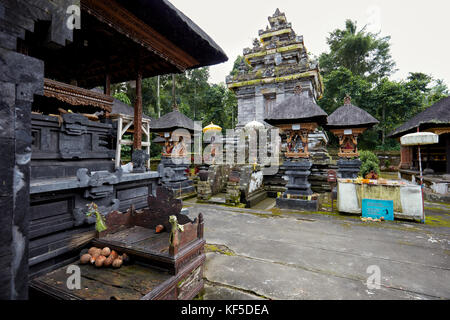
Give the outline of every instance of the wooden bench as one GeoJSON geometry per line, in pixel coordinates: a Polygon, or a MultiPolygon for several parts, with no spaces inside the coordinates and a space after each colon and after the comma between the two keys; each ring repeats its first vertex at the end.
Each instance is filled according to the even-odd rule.
{"type": "Polygon", "coordinates": [[[107,230],[100,233],[92,240],[86,248],[93,246],[101,248],[108,247],[122,254],[126,253],[131,259],[131,263],[118,269],[108,268],[97,268],[91,264],[81,265],[79,261],[58,268],[50,272],[30,280],[30,289],[44,296],[60,299],[94,299],[107,300],[111,299],[124,300],[142,299],[147,300],[159,299],[184,300],[191,299],[197,295],[203,287],[203,266],[205,261],[203,232],[204,228],[202,213],[193,221],[185,215],[181,214],[182,204],[181,200],[175,199],[171,190],[160,187],[156,190],[156,197],[148,196],[148,208],[141,210],[134,210],[133,206],[126,213],[112,212],[105,217],[107,230]],[[81,281],[81,289],[69,289],[67,285],[68,274],[67,269],[71,264],[80,267],[81,281]],[[170,244],[169,239],[172,228],[168,217],[173,215],[177,217],[178,223],[183,226],[184,231],[173,230],[174,238],[170,244]],[[155,229],[157,225],[164,225],[164,232],[156,233],[155,229]]]}

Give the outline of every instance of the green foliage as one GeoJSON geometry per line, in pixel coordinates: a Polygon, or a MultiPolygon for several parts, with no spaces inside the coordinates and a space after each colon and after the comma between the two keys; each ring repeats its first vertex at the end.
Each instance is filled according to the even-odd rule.
{"type": "Polygon", "coordinates": [[[92,203],[87,205],[88,206],[88,210],[86,214],[86,216],[91,217],[89,216],[95,215],[96,217],[96,228],[97,232],[101,232],[107,230],[105,219],[98,209],[98,205],[93,202],[92,203]]]}
{"type": "Polygon", "coordinates": [[[360,176],[365,177],[366,177],[366,175],[372,172],[372,171],[378,175],[380,174],[380,170],[379,165],[378,166],[375,162],[368,160],[361,165],[360,172],[360,176]]]}
{"type": "Polygon", "coordinates": [[[373,152],[369,151],[360,151],[360,159],[362,163],[361,165],[360,172],[360,176],[364,177],[369,173],[372,171],[376,173],[376,174],[380,174],[380,166],[379,168],[380,161],[376,155],[373,152]]]}
{"type": "MultiPolygon", "coordinates": [[[[193,70],[189,70],[182,74],[175,74],[176,98],[176,102],[180,111],[187,116],[194,120],[202,121],[204,125],[208,125],[211,121],[225,129],[234,127],[235,123],[233,116],[236,117],[237,101],[234,94],[223,84],[212,84],[208,83],[209,75],[209,68],[201,68],[193,70]]],[[[154,118],[158,118],[157,87],[157,77],[144,79],[142,84],[143,106],[144,113],[154,118]]],[[[172,84],[172,75],[165,75],[160,77],[160,112],[161,116],[173,110],[172,84]]],[[[135,100],[135,90],[127,83],[115,87],[116,94],[122,100],[126,96],[130,102],[135,100]]],[[[159,146],[152,147],[151,152],[154,157],[160,149],[159,146]]]]}
{"type": "Polygon", "coordinates": [[[239,56],[235,59],[232,70],[231,69],[230,75],[233,76],[237,75],[239,70],[238,69],[240,64],[241,64],[243,57],[244,56],[237,55],[239,56]]]}
{"type": "Polygon", "coordinates": [[[377,34],[366,32],[364,28],[358,31],[356,21],[346,20],[346,24],[345,29],[337,29],[330,33],[327,42],[330,48],[330,53],[324,53],[320,56],[319,61],[323,73],[326,74],[343,67],[349,70],[355,75],[367,78],[370,81],[375,81],[393,73],[395,64],[390,54],[390,37],[381,37],[377,34]]]}
{"type": "Polygon", "coordinates": [[[117,92],[113,94],[113,97],[121,101],[126,104],[131,106],[131,101],[130,99],[125,92],[117,92]]]}
{"type": "MultiPolygon", "coordinates": [[[[160,157],[162,150],[162,146],[158,145],[160,144],[152,143],[150,149],[150,154],[151,158],[160,157]]],[[[156,138],[156,135],[155,136],[156,138]]]]}
{"type": "Polygon", "coordinates": [[[362,162],[363,163],[369,161],[376,163],[378,166],[380,162],[380,161],[376,155],[372,152],[371,151],[361,150],[363,151],[359,151],[360,156],[359,157],[362,162]]]}
{"type": "MultiPolygon", "coordinates": [[[[338,28],[331,32],[327,40],[329,51],[320,55],[319,60],[325,88],[323,98],[317,102],[329,115],[343,104],[343,99],[348,93],[352,98],[352,103],[365,110],[380,121],[380,124],[365,132],[359,139],[358,147],[368,150],[399,150],[399,143],[395,140],[387,138],[387,135],[400,125],[449,94],[448,87],[443,81],[422,73],[412,72],[405,80],[393,81],[387,78],[396,71],[390,52],[390,37],[385,37],[359,29],[356,22],[347,20],[343,29],[338,28]]],[[[204,127],[211,122],[221,126],[224,130],[235,127],[237,115],[237,101],[235,95],[223,84],[209,84],[209,67],[186,71],[176,75],[176,101],[180,111],[192,119],[202,121],[204,127]]],[[[142,88],[144,113],[154,118],[173,111],[172,84],[172,75],[162,75],[160,79],[160,108],[158,108],[157,85],[157,77],[144,79],[142,88]]],[[[129,83],[112,84],[113,96],[131,106],[135,99],[135,90],[129,83]]],[[[238,56],[229,75],[237,75],[243,56],[238,56]]],[[[151,154],[155,158],[160,152],[161,146],[152,143],[151,154]]],[[[131,157],[131,147],[123,147],[122,156],[131,157]]],[[[339,141],[330,133],[330,145],[337,147],[339,141]]]]}
{"type": "MultiPolygon", "coordinates": [[[[369,33],[362,30],[357,31],[357,23],[347,20],[345,30],[336,29],[332,32],[327,40],[331,52],[322,54],[319,59],[325,88],[323,97],[318,103],[329,115],[339,107],[342,106],[344,97],[348,94],[352,97],[352,103],[365,110],[381,122],[372,129],[366,132],[360,137],[359,146],[366,149],[375,150],[400,150],[399,142],[386,137],[390,132],[448,94],[448,89],[442,80],[435,80],[430,76],[419,72],[411,73],[405,80],[393,81],[386,77],[396,71],[390,55],[389,37],[380,38],[378,34],[369,33]]],[[[336,147],[337,141],[332,139],[332,144],[336,147]]]]}

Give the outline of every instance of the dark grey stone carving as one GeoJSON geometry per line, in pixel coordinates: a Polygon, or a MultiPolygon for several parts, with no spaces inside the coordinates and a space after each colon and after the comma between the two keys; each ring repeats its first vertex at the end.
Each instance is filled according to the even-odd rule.
{"type": "Polygon", "coordinates": [[[313,194],[311,189],[311,185],[308,181],[308,178],[311,173],[312,162],[309,160],[292,161],[286,160],[283,165],[285,171],[285,175],[289,178],[289,182],[285,185],[287,189],[284,195],[299,195],[308,196],[313,194]]]}
{"type": "Polygon", "coordinates": [[[37,114],[33,114],[31,119],[32,123],[32,151],[31,174],[33,179],[59,178],[63,177],[74,176],[79,168],[85,167],[97,171],[103,170],[110,171],[114,169],[114,164],[111,160],[115,155],[115,147],[111,142],[114,134],[112,125],[98,122],[89,121],[86,117],[76,114],[64,114],[61,118],[37,114]]]}
{"type": "Polygon", "coordinates": [[[166,157],[162,157],[160,164],[158,166],[158,171],[160,174],[160,182],[165,186],[174,192],[177,197],[190,195],[195,193],[195,187],[193,186],[193,182],[187,176],[186,170],[189,168],[189,164],[185,163],[173,163],[172,158],[166,157]]]}
{"type": "Polygon", "coordinates": [[[281,198],[277,198],[276,203],[277,207],[282,208],[299,210],[318,211],[318,200],[312,199],[313,200],[301,199],[301,197],[307,197],[313,195],[311,188],[311,184],[307,181],[311,173],[312,161],[305,159],[295,161],[293,160],[286,160],[283,165],[286,176],[290,179],[286,185],[287,190],[283,194],[281,198]],[[299,199],[294,197],[300,197],[299,199]]]}
{"type": "Polygon", "coordinates": [[[338,169],[338,178],[350,179],[354,179],[358,177],[361,165],[361,160],[357,159],[352,160],[342,159],[342,158],[337,161],[338,169]]]}
{"type": "Polygon", "coordinates": [[[142,173],[146,171],[145,163],[149,160],[149,156],[145,150],[134,150],[132,154],[133,170],[133,172],[138,173],[142,173]]]}

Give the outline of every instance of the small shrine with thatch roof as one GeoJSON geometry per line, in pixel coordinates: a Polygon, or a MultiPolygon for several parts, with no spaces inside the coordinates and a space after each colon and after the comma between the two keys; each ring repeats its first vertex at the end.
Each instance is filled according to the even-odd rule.
{"type": "Polygon", "coordinates": [[[195,194],[195,189],[192,182],[187,175],[190,165],[190,157],[191,153],[189,149],[191,138],[194,131],[194,121],[183,114],[179,111],[174,99],[173,111],[152,122],[152,130],[158,134],[155,142],[163,145],[161,161],[158,166],[158,170],[162,184],[172,190],[179,197],[189,197],[195,194]]]}
{"type": "Polygon", "coordinates": [[[361,166],[361,161],[358,159],[359,155],[357,146],[358,142],[358,137],[366,130],[379,123],[379,121],[362,109],[356,106],[351,104],[351,97],[347,96],[344,100],[344,105],[335,110],[328,118],[328,123],[326,126],[331,132],[339,138],[339,159],[337,163],[339,168],[338,176],[342,178],[350,178],[352,179],[357,177],[361,166]]]}
{"type": "Polygon", "coordinates": [[[327,114],[316,103],[309,89],[303,90],[300,84],[298,84],[293,95],[277,105],[275,109],[265,119],[268,123],[281,129],[286,136],[286,142],[285,159],[283,165],[290,182],[286,185],[287,190],[281,196],[277,198],[277,206],[281,208],[302,209],[317,211],[318,209],[318,195],[313,193],[311,189],[311,185],[308,181],[311,171],[312,163],[308,149],[308,135],[318,128],[318,126],[323,125],[327,123],[327,114]]]}

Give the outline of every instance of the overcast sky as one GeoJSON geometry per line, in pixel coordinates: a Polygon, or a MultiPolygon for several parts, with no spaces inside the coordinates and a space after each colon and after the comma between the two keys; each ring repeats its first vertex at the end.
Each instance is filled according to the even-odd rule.
{"type": "Polygon", "coordinates": [[[243,48],[252,46],[252,40],[258,36],[258,30],[265,28],[268,23],[267,17],[273,14],[277,7],[284,12],[297,34],[304,36],[305,45],[309,51],[317,56],[328,49],[326,41],[329,32],[337,28],[344,28],[346,18],[358,21],[358,28],[367,24],[371,31],[381,31],[382,36],[391,35],[391,54],[399,69],[391,78],[395,80],[405,78],[409,72],[424,72],[444,81],[449,87],[450,83],[450,0],[370,0],[323,0],[319,1],[283,0],[169,0],[213,38],[226,53],[229,58],[228,62],[210,67],[210,82],[215,83],[224,82],[227,74],[231,71],[234,60],[242,52],[243,48]]]}

